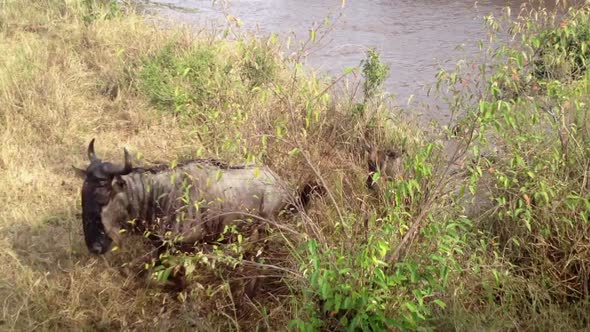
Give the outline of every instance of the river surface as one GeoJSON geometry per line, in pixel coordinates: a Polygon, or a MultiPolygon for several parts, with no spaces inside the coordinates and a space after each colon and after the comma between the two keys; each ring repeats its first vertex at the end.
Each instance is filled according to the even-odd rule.
{"type": "Polygon", "coordinates": [[[264,36],[274,32],[285,41],[290,35],[294,46],[310,37],[309,28],[321,26],[327,16],[334,28],[314,45],[306,59],[307,65],[334,76],[341,74],[346,68],[359,65],[369,47],[375,47],[381,55],[382,61],[390,66],[390,75],[385,84],[386,91],[394,94],[398,105],[406,105],[410,97],[419,105],[425,119],[443,121],[450,115],[441,102],[427,96],[427,88],[436,82],[435,76],[439,68],[452,69],[457,60],[476,55],[478,51],[477,41],[485,38],[483,16],[492,13],[498,18],[502,9],[509,6],[515,14],[526,1],[490,0],[380,0],[348,0],[343,4],[342,0],[244,0],[222,1],[200,0],[142,0],[147,9],[152,9],[175,22],[203,27],[222,28],[228,25],[226,17],[231,14],[243,23],[241,29],[264,36]],[[426,111],[424,104],[431,105],[430,109],[426,111]]]}

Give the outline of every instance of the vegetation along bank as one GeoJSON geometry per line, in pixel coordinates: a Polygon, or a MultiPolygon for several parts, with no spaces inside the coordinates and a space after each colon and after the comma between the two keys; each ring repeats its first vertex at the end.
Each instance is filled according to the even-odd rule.
{"type": "Polygon", "coordinates": [[[486,17],[489,36],[482,36],[482,58],[461,60],[453,72],[439,72],[436,92],[454,113],[452,126],[422,127],[411,116],[394,108],[380,87],[390,71],[372,50],[361,63],[336,79],[314,74],[299,64],[297,54],[285,58],[278,38],[227,37],[176,27],[165,30],[137,14],[133,5],[101,0],[0,1],[0,227],[0,267],[1,329],[24,331],[33,330],[101,331],[124,330],[192,331],[197,330],[348,330],[579,330],[588,328],[590,263],[589,186],[590,157],[589,106],[590,13],[587,7],[574,7],[559,17],[548,11],[532,10],[500,18],[486,17]],[[324,188],[301,213],[276,218],[281,227],[270,227],[263,241],[252,241],[246,232],[228,243],[203,246],[193,253],[164,253],[161,265],[150,267],[147,279],[136,276],[144,267],[136,262],[149,248],[140,236],[122,235],[128,244],[101,257],[89,253],[83,237],[80,193],[82,182],[71,168],[88,166],[87,144],[94,138],[101,159],[122,165],[122,147],[128,148],[135,167],[172,167],[186,160],[213,158],[234,165],[250,163],[268,166],[295,189],[313,180],[324,188]],[[168,289],[165,280],[176,278],[182,266],[185,280],[182,289],[168,289]],[[255,292],[246,292],[249,279],[260,278],[255,292]],[[497,39],[499,34],[510,34],[515,38],[497,39]]]}

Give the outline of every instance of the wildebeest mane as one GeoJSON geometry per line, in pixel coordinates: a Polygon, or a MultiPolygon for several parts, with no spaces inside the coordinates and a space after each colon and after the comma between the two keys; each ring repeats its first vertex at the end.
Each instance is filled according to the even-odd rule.
{"type": "MultiPolygon", "coordinates": [[[[190,164],[206,164],[214,166],[224,170],[233,169],[245,169],[247,165],[231,165],[228,163],[217,159],[209,158],[199,158],[197,159],[191,159],[179,162],[176,164],[175,168],[186,166],[190,164]]],[[[141,167],[134,167],[132,171],[134,173],[150,173],[155,174],[170,170],[172,169],[171,165],[168,163],[159,162],[150,166],[141,167]]]]}

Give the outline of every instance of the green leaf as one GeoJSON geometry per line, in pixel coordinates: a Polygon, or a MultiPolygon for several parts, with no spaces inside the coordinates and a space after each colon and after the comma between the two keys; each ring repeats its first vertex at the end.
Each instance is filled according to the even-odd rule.
{"type": "Polygon", "coordinates": [[[410,302],[406,302],[405,305],[412,313],[417,313],[419,312],[418,308],[414,304],[410,302]]]}
{"type": "Polygon", "coordinates": [[[296,148],[292,149],[292,150],[288,152],[289,156],[296,156],[300,154],[301,150],[299,148],[296,148]]]}
{"type": "Polygon", "coordinates": [[[345,69],[344,68],[343,74],[346,75],[347,75],[356,70],[357,67],[349,67],[345,69]]]}
{"type": "Polygon", "coordinates": [[[171,268],[167,268],[169,269],[166,269],[160,273],[159,272],[157,280],[161,282],[164,281],[168,280],[168,278],[171,272],[171,268]]]}
{"type": "Polygon", "coordinates": [[[433,302],[443,309],[447,308],[446,307],[446,305],[442,300],[438,299],[435,299],[433,302]]]}
{"type": "Polygon", "coordinates": [[[334,303],[334,309],[335,311],[339,311],[341,307],[342,299],[342,295],[339,293],[338,292],[335,296],[334,303]]]}
{"type": "Polygon", "coordinates": [[[349,309],[353,306],[351,306],[352,302],[352,298],[350,297],[346,297],[344,300],[344,302],[342,306],[342,309],[349,309]]]}
{"type": "Polygon", "coordinates": [[[380,172],[377,172],[373,173],[372,177],[373,183],[377,183],[379,181],[380,177],[380,172]]]}
{"type": "Polygon", "coordinates": [[[321,286],[321,294],[323,299],[328,299],[330,294],[330,285],[326,282],[324,282],[321,286]]]}

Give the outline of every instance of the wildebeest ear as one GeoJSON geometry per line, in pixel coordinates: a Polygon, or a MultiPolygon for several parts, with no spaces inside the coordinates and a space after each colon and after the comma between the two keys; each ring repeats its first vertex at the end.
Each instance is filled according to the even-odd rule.
{"type": "Polygon", "coordinates": [[[72,165],[73,170],[74,169],[76,176],[81,177],[79,178],[85,179],[86,177],[86,171],[76,167],[72,165]]]}
{"type": "Polygon", "coordinates": [[[394,160],[400,157],[400,153],[397,151],[392,149],[388,149],[386,152],[386,156],[394,160]]]}
{"type": "Polygon", "coordinates": [[[118,175],[114,177],[112,181],[112,187],[115,192],[120,192],[124,190],[126,186],[126,182],[119,176],[118,175]]]}

